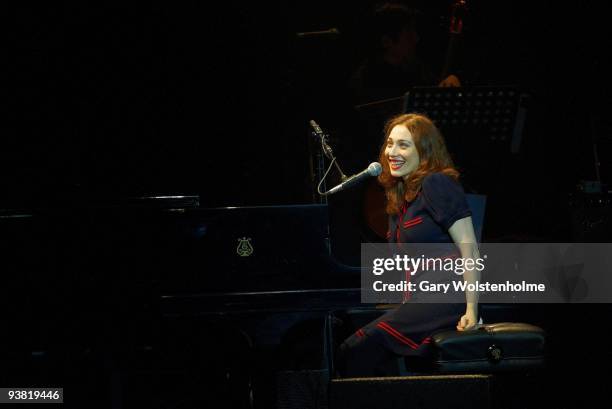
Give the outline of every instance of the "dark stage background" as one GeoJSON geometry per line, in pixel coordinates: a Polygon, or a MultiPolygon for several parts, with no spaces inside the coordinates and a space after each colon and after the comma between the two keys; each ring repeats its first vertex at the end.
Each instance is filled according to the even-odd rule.
{"type": "MultiPolygon", "coordinates": [[[[199,194],[203,207],[307,203],[312,201],[307,164],[307,119],[316,119],[332,135],[340,162],[350,174],[362,169],[372,159],[353,154],[377,146],[380,139],[365,142],[354,135],[354,115],[344,85],[363,55],[364,20],[373,3],[368,1],[238,2],[220,4],[152,2],[146,5],[111,3],[93,5],[76,2],[61,8],[51,4],[13,6],[9,41],[14,49],[8,60],[10,86],[4,92],[9,108],[0,160],[3,208],[29,208],[84,203],[102,197],[125,197],[158,194],[199,194]],[[298,40],[294,33],[338,27],[340,36],[298,40]]],[[[492,181],[480,193],[489,194],[487,229],[490,238],[517,233],[568,239],[567,210],[568,196],[580,179],[594,180],[591,115],[609,108],[608,52],[611,38],[603,5],[520,1],[504,4],[480,0],[469,2],[470,12],[465,29],[465,53],[462,79],[466,85],[514,84],[532,96],[521,153],[513,158],[504,182],[492,181]]],[[[424,13],[420,54],[435,68],[445,52],[448,1],[414,2],[424,13]]]]}
{"type": "MultiPolygon", "coordinates": [[[[190,292],[207,291],[210,278],[227,266],[205,230],[209,220],[228,221],[229,217],[216,219],[217,209],[167,213],[139,207],[123,208],[128,198],[165,195],[199,195],[201,208],[313,203],[308,147],[308,120],[315,119],[332,137],[332,144],[346,173],[356,173],[375,160],[381,134],[366,134],[347,92],[348,79],[364,57],[368,14],[374,2],[314,0],[306,2],[129,2],[16,4],[9,7],[4,97],[7,115],[1,126],[0,171],[0,218],[2,229],[6,327],[14,332],[0,346],[4,385],[67,385],[77,407],[121,407],[117,402],[139,401],[149,390],[174,395],[164,384],[188,388],[182,379],[205,385],[215,394],[230,363],[238,375],[253,367],[256,408],[271,407],[277,370],[272,357],[297,360],[297,350],[310,365],[319,355],[303,353],[302,339],[317,343],[322,327],[309,328],[313,304],[347,300],[303,299],[229,299],[228,305],[248,311],[234,315],[216,300],[187,300],[184,308],[195,315],[209,307],[226,321],[203,318],[167,319],[159,297],[173,290],[162,285],[168,276],[190,292]],[[233,352],[251,353],[240,336],[249,331],[264,339],[248,357],[233,352]],[[338,28],[338,36],[299,39],[295,33],[328,29],[338,28]],[[267,302],[302,312],[272,314],[267,302]],[[75,401],[88,402],[100,392],[99,405],[78,405],[75,401]],[[193,376],[210,369],[208,384],[193,376]],[[267,339],[274,330],[287,339],[267,339]],[[219,257],[215,264],[205,264],[210,255],[219,257]],[[157,371],[167,376],[156,384],[157,371]],[[211,331],[228,337],[209,337],[211,331]]],[[[483,238],[488,241],[609,241],[609,204],[595,204],[601,195],[576,194],[580,180],[595,180],[593,141],[599,142],[603,182],[611,182],[610,64],[611,29],[605,3],[563,5],[559,2],[473,0],[466,21],[461,76],[464,85],[515,85],[530,96],[521,152],[498,159],[483,145],[478,154],[486,165],[475,183],[465,183],[466,191],[488,195],[483,238]]],[[[594,322],[609,320],[608,306],[539,305],[511,318],[548,326],[554,357],[549,387],[563,404],[577,377],[609,367],[610,353],[598,336],[595,348],[579,348],[577,337],[591,346],[591,333],[567,335],[569,325],[582,327],[586,316],[594,322]]],[[[298,246],[297,257],[274,259],[279,277],[302,260],[316,262],[298,229],[308,227],[321,239],[312,246],[323,246],[327,218],[301,207],[283,213],[268,209],[249,209],[229,227],[243,226],[285,238],[288,229],[303,241],[283,240],[282,247],[298,246]]],[[[423,12],[419,55],[437,70],[441,64],[448,39],[448,1],[413,1],[423,12]]],[[[360,244],[359,218],[363,191],[358,188],[330,199],[329,216],[333,229],[360,244]]],[[[314,274],[300,270],[299,284],[313,280],[333,288],[359,276],[314,274]]],[[[591,389],[607,397],[607,375],[573,398],[579,408],[591,389]]],[[[270,275],[252,276],[249,283],[270,284],[270,275]]],[[[250,399],[224,390],[218,395],[250,399]]],[[[238,390],[245,391],[244,379],[236,379],[238,390]]],[[[233,236],[232,246],[224,249],[235,257],[233,236]]]]}

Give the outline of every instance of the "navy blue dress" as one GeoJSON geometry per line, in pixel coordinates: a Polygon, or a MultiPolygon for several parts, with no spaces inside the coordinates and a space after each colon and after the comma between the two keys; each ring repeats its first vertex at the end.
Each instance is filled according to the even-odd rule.
{"type": "MultiPolygon", "coordinates": [[[[425,356],[430,353],[429,344],[433,333],[441,329],[454,328],[465,311],[465,303],[445,304],[412,302],[408,299],[397,308],[386,313],[378,319],[359,329],[345,341],[340,348],[347,362],[347,376],[372,375],[386,375],[370,367],[377,366],[380,370],[382,360],[391,358],[395,355],[412,356],[425,356]]],[[[453,243],[448,230],[456,221],[471,215],[462,186],[451,177],[441,173],[433,173],[423,179],[421,190],[413,201],[405,203],[400,215],[389,216],[389,229],[387,236],[389,243],[453,243]]]]}
{"type": "Polygon", "coordinates": [[[408,242],[417,243],[453,243],[448,231],[454,222],[471,215],[464,192],[460,184],[451,177],[441,173],[434,173],[426,176],[423,180],[421,189],[416,198],[410,203],[406,202],[403,207],[400,215],[389,216],[389,230],[387,234],[389,243],[404,243],[408,242]]]}

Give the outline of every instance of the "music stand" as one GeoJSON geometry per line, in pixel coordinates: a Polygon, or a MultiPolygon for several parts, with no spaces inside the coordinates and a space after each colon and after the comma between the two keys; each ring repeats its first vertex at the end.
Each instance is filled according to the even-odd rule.
{"type": "Polygon", "coordinates": [[[450,88],[430,87],[415,87],[405,94],[403,112],[423,113],[433,120],[444,136],[449,150],[458,166],[482,181],[483,175],[491,176],[491,166],[499,170],[501,166],[508,157],[519,152],[525,120],[527,95],[521,94],[514,86],[479,86],[475,87],[450,88]]]}
{"type": "Polygon", "coordinates": [[[515,87],[509,86],[478,86],[480,87],[461,88],[415,87],[405,94],[403,112],[418,112],[423,113],[430,117],[442,131],[446,131],[452,134],[468,132],[472,135],[483,136],[482,142],[487,142],[496,146],[507,146],[512,153],[518,153],[520,146],[525,117],[524,99],[526,95],[521,95],[515,87]]]}

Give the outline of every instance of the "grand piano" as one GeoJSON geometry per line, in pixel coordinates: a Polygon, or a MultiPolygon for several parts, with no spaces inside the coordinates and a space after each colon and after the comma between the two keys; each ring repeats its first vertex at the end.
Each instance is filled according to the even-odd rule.
{"type": "Polygon", "coordinates": [[[64,385],[66,396],[89,407],[178,407],[177,394],[187,402],[211,402],[213,394],[219,395],[218,407],[268,407],[277,403],[277,376],[282,370],[325,369],[324,322],[329,312],[359,306],[359,268],[341,263],[332,254],[327,205],[201,208],[197,197],[177,196],[137,198],[120,202],[98,202],[85,205],[28,210],[4,209],[0,215],[6,302],[15,336],[4,338],[3,356],[5,385],[64,385]]]}

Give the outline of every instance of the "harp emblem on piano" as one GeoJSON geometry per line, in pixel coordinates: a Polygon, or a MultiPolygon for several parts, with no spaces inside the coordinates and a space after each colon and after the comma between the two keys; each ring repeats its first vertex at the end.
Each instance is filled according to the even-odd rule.
{"type": "Polygon", "coordinates": [[[254,250],[250,242],[252,238],[248,238],[244,237],[242,238],[238,238],[239,244],[238,242],[237,250],[236,250],[238,255],[242,257],[246,257],[251,255],[252,254],[254,250]]]}

